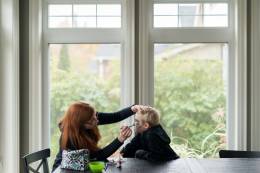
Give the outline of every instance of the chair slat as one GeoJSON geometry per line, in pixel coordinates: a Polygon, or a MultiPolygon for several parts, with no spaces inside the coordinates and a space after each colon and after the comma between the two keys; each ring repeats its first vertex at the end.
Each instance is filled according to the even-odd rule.
{"type": "Polygon", "coordinates": [[[39,171],[40,168],[43,164],[43,159],[36,169],[36,171],[39,171]]]}
{"type": "Polygon", "coordinates": [[[41,167],[43,167],[43,169],[44,173],[49,173],[48,162],[47,163],[47,158],[50,157],[50,149],[48,149],[50,148],[39,151],[26,155],[23,157],[24,161],[25,172],[28,173],[31,171],[34,173],[40,173],[38,172],[41,167]],[[40,159],[41,161],[38,165],[36,169],[35,169],[28,165],[32,164],[31,163],[39,161],[40,159]]]}
{"type": "Polygon", "coordinates": [[[31,154],[29,154],[23,157],[27,158],[26,159],[28,163],[29,164],[36,161],[41,160],[41,159],[50,157],[50,149],[43,149],[45,150],[38,151],[31,154]]]}

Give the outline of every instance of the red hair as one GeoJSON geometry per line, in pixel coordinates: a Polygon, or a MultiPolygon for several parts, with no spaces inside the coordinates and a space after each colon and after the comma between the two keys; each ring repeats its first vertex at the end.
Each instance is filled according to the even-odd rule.
{"type": "Polygon", "coordinates": [[[94,116],[95,110],[90,104],[82,102],[76,102],[69,107],[65,114],[63,118],[60,122],[59,125],[62,130],[61,143],[61,149],[68,149],[72,145],[76,147],[76,149],[88,149],[90,152],[99,150],[97,144],[100,139],[100,134],[98,129],[97,126],[92,129],[88,129],[88,134],[84,125],[94,116]]]}

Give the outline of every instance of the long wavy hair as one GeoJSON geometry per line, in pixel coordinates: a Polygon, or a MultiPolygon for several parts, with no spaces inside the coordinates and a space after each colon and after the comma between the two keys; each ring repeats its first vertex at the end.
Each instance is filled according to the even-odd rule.
{"type": "Polygon", "coordinates": [[[98,142],[100,139],[100,134],[97,126],[92,129],[86,129],[85,124],[94,116],[95,110],[90,104],[82,102],[76,102],[69,106],[69,107],[64,116],[59,123],[59,126],[62,132],[61,141],[61,149],[68,149],[72,145],[78,149],[88,149],[90,152],[99,150],[99,147],[97,146],[98,142]]]}

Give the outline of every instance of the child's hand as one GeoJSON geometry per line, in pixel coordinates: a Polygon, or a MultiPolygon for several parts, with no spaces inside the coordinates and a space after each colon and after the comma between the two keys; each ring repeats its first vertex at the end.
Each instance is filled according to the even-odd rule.
{"type": "Polygon", "coordinates": [[[148,152],[144,150],[140,149],[141,150],[137,150],[135,153],[135,157],[141,159],[145,159],[147,156],[148,152]]]}
{"type": "Polygon", "coordinates": [[[120,133],[118,139],[120,142],[124,142],[126,139],[132,135],[132,130],[127,126],[123,126],[122,128],[121,126],[120,133]]]}

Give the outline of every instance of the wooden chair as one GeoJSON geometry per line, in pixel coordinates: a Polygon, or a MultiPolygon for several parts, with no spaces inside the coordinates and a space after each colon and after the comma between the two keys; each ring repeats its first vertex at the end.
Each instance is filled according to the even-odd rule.
{"type": "Polygon", "coordinates": [[[260,158],[260,151],[244,151],[228,150],[220,150],[219,153],[219,157],[222,158],[260,158]]]}
{"type": "Polygon", "coordinates": [[[39,151],[26,155],[23,157],[25,170],[25,173],[29,173],[31,170],[34,173],[39,173],[39,169],[40,169],[42,165],[43,169],[43,172],[45,173],[49,173],[49,170],[47,158],[50,157],[50,148],[39,151]],[[33,168],[29,165],[34,162],[38,161],[41,160],[41,162],[39,164],[36,169],[33,168]]]}

